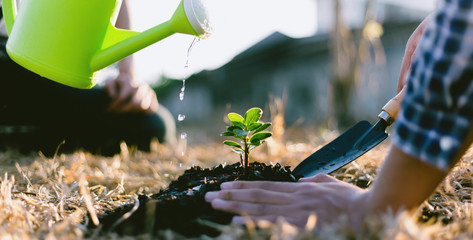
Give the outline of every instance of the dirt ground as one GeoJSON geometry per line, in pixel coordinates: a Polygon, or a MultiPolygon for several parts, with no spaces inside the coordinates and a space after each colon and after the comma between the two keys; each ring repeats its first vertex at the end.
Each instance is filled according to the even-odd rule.
{"type": "MultiPolygon", "coordinates": [[[[188,144],[186,148],[180,147],[171,147],[153,142],[151,152],[139,152],[124,143],[121,146],[121,153],[111,157],[99,156],[80,151],[70,154],[60,154],[49,158],[36,151],[30,154],[21,154],[13,150],[0,152],[0,170],[2,174],[0,181],[0,239],[150,239],[150,235],[145,234],[138,236],[120,236],[115,233],[87,230],[84,220],[88,214],[94,223],[99,224],[97,216],[107,211],[134,201],[139,194],[151,194],[159,192],[191,166],[211,167],[220,164],[231,164],[238,161],[238,156],[218,140],[212,140],[202,144],[188,144]]],[[[473,152],[471,148],[461,161],[437,190],[434,195],[413,214],[402,212],[398,214],[388,214],[381,220],[369,219],[365,222],[366,230],[360,235],[353,235],[344,224],[333,226],[328,225],[320,229],[309,226],[304,229],[297,229],[282,220],[275,224],[262,223],[258,225],[252,224],[246,226],[232,225],[217,226],[223,232],[215,239],[244,239],[248,238],[295,239],[317,238],[322,239],[345,239],[349,238],[374,239],[471,239],[473,235],[473,208],[471,202],[473,166],[471,162],[473,152]]],[[[304,139],[294,140],[282,137],[271,138],[260,148],[253,152],[253,161],[259,161],[268,164],[279,164],[293,168],[303,159],[338,135],[336,131],[313,131],[312,135],[300,133],[295,129],[293,133],[304,139]]],[[[389,140],[386,141],[354,162],[339,170],[332,175],[347,182],[366,187],[370,186],[375,178],[377,169],[388,150],[389,140]]],[[[179,239],[183,237],[169,230],[159,232],[159,238],[168,239],[179,239]]],[[[198,239],[210,239],[206,235],[198,239]]]]}

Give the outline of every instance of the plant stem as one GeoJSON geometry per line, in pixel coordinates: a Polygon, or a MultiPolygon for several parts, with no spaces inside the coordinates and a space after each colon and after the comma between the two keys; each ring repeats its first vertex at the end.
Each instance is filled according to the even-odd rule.
{"type": "Polygon", "coordinates": [[[249,166],[249,152],[248,137],[245,137],[244,150],[245,157],[244,158],[243,164],[242,164],[245,169],[249,166]]]}

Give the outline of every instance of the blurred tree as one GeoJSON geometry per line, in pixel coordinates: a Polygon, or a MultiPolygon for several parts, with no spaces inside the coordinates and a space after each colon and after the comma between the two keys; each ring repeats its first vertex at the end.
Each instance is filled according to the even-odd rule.
{"type": "Polygon", "coordinates": [[[356,121],[353,117],[353,109],[350,109],[350,101],[358,83],[363,76],[362,67],[363,63],[369,61],[370,51],[369,43],[373,43],[376,58],[382,58],[384,52],[379,38],[382,33],[382,27],[374,21],[370,11],[372,5],[374,4],[375,0],[367,0],[365,4],[365,16],[363,24],[359,33],[355,34],[347,27],[342,18],[342,5],[341,0],[335,0],[334,9],[335,22],[332,33],[333,43],[331,47],[332,59],[332,78],[329,101],[330,104],[327,122],[330,128],[345,128],[352,125],[356,121]]]}

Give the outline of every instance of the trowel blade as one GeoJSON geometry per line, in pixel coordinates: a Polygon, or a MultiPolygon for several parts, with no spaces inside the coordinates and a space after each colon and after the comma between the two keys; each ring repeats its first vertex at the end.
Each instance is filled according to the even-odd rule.
{"type": "Polygon", "coordinates": [[[293,174],[305,177],[313,176],[319,173],[329,174],[346,165],[359,157],[374,147],[388,137],[388,135],[385,131],[387,124],[380,124],[380,122],[374,125],[374,126],[367,121],[361,121],[356,124],[346,131],[341,135],[305,159],[293,170],[293,174]],[[355,142],[357,146],[354,148],[355,142]]]}

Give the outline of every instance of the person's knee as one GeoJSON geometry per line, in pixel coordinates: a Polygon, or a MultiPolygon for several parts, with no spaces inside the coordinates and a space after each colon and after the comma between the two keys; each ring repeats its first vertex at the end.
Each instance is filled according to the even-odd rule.
{"type": "Polygon", "coordinates": [[[164,131],[162,138],[157,138],[162,142],[163,142],[171,144],[175,144],[176,142],[176,125],[174,117],[172,115],[168,109],[161,105],[160,105],[156,114],[153,115],[157,118],[156,123],[156,127],[161,127],[165,130],[164,131]]]}
{"type": "Polygon", "coordinates": [[[140,126],[136,126],[134,133],[141,138],[144,142],[153,138],[157,138],[161,143],[168,143],[173,144],[176,140],[176,124],[174,119],[172,115],[169,110],[162,106],[160,106],[157,112],[153,114],[142,116],[142,120],[140,122],[140,126]]]}

